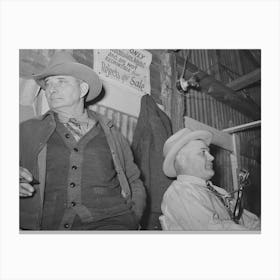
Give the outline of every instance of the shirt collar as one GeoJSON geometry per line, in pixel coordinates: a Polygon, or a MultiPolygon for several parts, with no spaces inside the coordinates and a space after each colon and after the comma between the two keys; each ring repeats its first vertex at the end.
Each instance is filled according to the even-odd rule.
{"type": "MultiPolygon", "coordinates": [[[[87,109],[81,118],[76,118],[77,121],[83,123],[87,123],[89,122],[94,124],[98,123],[98,118],[97,120],[94,114],[91,114],[91,111],[87,109]]],[[[49,110],[43,117],[43,118],[48,115],[52,115],[55,120],[59,120],[62,123],[67,123],[69,121],[70,117],[59,116],[58,113],[55,112],[51,110],[49,110]]]]}
{"type": "Polygon", "coordinates": [[[177,180],[183,183],[185,182],[192,183],[202,186],[206,187],[207,185],[206,181],[198,177],[187,175],[178,175],[177,178],[177,180]]]}
{"type": "Polygon", "coordinates": [[[67,123],[68,122],[70,118],[75,119],[80,123],[88,123],[89,121],[89,119],[87,111],[85,110],[81,115],[77,116],[69,115],[65,114],[61,114],[54,112],[57,117],[58,117],[59,121],[63,123],[67,123]]]}

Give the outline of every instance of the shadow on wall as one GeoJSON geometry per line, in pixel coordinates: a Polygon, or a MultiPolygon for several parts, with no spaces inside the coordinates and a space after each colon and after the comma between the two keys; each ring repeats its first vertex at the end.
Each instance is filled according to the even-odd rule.
{"type": "Polygon", "coordinates": [[[250,177],[251,183],[249,187],[244,191],[245,201],[245,208],[254,213],[260,217],[261,215],[261,169],[260,165],[250,170],[250,177]]]}
{"type": "MultiPolygon", "coordinates": [[[[223,188],[229,192],[233,191],[233,182],[231,164],[230,157],[230,153],[212,144],[210,148],[211,153],[215,158],[214,162],[214,166],[215,174],[211,180],[214,184],[218,186],[223,188]],[[231,184],[227,184],[228,181],[231,184]]],[[[244,208],[254,213],[258,216],[262,215],[261,214],[261,165],[256,163],[255,165],[250,165],[250,169],[246,166],[242,166],[249,171],[250,175],[249,174],[250,185],[244,189],[244,193],[243,197],[244,201],[244,208]]]]}

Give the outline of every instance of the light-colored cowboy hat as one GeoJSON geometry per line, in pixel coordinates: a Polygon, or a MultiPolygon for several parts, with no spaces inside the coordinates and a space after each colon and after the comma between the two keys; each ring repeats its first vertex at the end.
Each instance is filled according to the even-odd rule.
{"type": "Polygon", "coordinates": [[[45,86],[45,78],[52,76],[59,75],[72,76],[76,78],[80,79],[86,82],[89,86],[89,91],[87,95],[86,100],[88,102],[92,100],[100,94],[102,88],[102,84],[97,74],[89,67],[83,64],[77,62],[70,53],[63,51],[59,51],[54,54],[49,63],[46,69],[42,73],[32,75],[32,77],[44,90],[45,86]]]}
{"type": "Polygon", "coordinates": [[[201,130],[193,131],[188,128],[185,128],[180,130],[167,139],[164,145],[163,150],[164,161],[163,164],[163,171],[166,176],[171,177],[176,177],[176,172],[174,166],[174,164],[175,158],[178,152],[189,142],[193,140],[203,140],[209,146],[212,140],[212,135],[209,131],[201,130]]]}

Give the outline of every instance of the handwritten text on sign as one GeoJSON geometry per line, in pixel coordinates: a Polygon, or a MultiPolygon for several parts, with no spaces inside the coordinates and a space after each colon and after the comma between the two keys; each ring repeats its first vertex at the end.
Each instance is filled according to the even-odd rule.
{"type": "Polygon", "coordinates": [[[133,88],[141,92],[146,93],[150,93],[150,72],[149,68],[152,59],[152,55],[148,51],[135,49],[102,49],[94,51],[94,68],[100,77],[112,80],[117,81],[122,84],[133,88]]]}

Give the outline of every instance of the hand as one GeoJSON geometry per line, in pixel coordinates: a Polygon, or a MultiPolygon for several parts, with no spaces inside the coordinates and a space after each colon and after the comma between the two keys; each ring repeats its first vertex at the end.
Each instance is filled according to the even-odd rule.
{"type": "Polygon", "coordinates": [[[19,193],[20,197],[28,197],[32,196],[34,192],[34,187],[29,183],[32,182],[33,178],[32,174],[26,169],[22,167],[20,167],[19,172],[20,181],[19,186],[19,193]]]}

